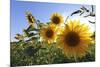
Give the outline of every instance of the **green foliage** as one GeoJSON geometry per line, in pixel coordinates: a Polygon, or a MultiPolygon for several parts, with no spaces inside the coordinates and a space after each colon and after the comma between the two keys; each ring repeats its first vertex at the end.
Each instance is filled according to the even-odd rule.
{"type": "MultiPolygon", "coordinates": [[[[56,44],[55,43],[51,45],[50,45],[46,43],[40,42],[40,38],[39,35],[41,34],[37,33],[40,31],[40,28],[49,24],[49,23],[48,21],[45,25],[45,23],[41,23],[40,20],[37,20],[34,18],[36,20],[34,21],[35,22],[29,21],[36,24],[36,27],[33,26],[35,25],[29,25],[29,27],[23,30],[24,34],[20,35],[22,34],[16,34],[15,39],[18,41],[11,42],[11,57],[10,55],[11,61],[11,66],[20,66],[33,65],[48,64],[52,64],[65,63],[80,62],[95,61],[95,45],[90,46],[90,53],[86,53],[88,54],[84,57],[80,59],[80,58],[75,59],[73,58],[70,59],[66,57],[64,53],[63,53],[61,49],[55,47],[56,44]]],[[[88,12],[90,11],[86,10],[87,9],[83,6],[84,7],[80,8],[80,10],[76,11],[71,14],[71,16],[75,14],[79,14],[78,13],[82,15],[85,12],[81,12],[82,9],[83,10],[88,12]]],[[[91,37],[94,38],[95,38],[95,31],[91,37]]],[[[69,17],[69,15],[66,19],[66,22],[67,20],[69,17]]],[[[33,19],[34,16],[31,15],[33,14],[29,15],[32,16],[33,19]]],[[[31,19],[31,18],[29,18],[30,21],[31,19]]]]}
{"type": "Polygon", "coordinates": [[[63,51],[57,48],[53,46],[55,45],[46,45],[45,47],[45,43],[43,47],[42,45],[44,44],[40,45],[42,44],[39,42],[35,43],[37,42],[32,43],[34,42],[26,42],[28,43],[23,43],[22,46],[19,42],[19,44],[13,43],[11,43],[11,66],[22,66],[23,65],[24,66],[29,65],[33,65],[48,64],[52,64],[65,63],[80,62],[95,61],[95,50],[94,46],[91,46],[92,50],[91,48],[91,53],[86,55],[86,56],[81,59],[79,59],[76,61],[72,58],[73,59],[69,59],[61,52],[63,51]]]}

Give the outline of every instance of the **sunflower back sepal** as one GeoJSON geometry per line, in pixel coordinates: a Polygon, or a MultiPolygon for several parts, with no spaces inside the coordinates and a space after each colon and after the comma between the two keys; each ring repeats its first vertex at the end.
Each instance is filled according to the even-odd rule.
{"type": "Polygon", "coordinates": [[[35,19],[31,12],[26,12],[26,17],[30,26],[31,24],[34,28],[34,24],[36,20],[35,19]]]}

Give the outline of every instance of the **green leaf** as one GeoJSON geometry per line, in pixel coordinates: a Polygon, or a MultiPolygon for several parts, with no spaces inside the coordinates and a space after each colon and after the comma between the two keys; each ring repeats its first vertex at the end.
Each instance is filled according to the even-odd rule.
{"type": "Polygon", "coordinates": [[[30,37],[37,35],[38,34],[32,33],[31,33],[27,36],[30,37]]]}
{"type": "Polygon", "coordinates": [[[28,33],[29,32],[34,30],[34,27],[31,25],[26,29],[28,33]]]}
{"type": "Polygon", "coordinates": [[[34,28],[33,31],[39,31],[41,29],[38,29],[34,28]]]}
{"type": "Polygon", "coordinates": [[[38,37],[32,37],[27,40],[26,41],[26,42],[33,41],[38,39],[38,37]]]}
{"type": "Polygon", "coordinates": [[[25,36],[28,37],[29,35],[28,31],[24,29],[23,31],[25,36]]]}
{"type": "Polygon", "coordinates": [[[39,39],[38,38],[38,37],[32,37],[31,40],[39,39]]]}

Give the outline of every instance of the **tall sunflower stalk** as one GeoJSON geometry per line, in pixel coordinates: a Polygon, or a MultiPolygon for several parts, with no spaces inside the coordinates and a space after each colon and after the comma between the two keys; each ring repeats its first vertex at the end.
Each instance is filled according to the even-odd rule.
{"type": "MultiPolygon", "coordinates": [[[[64,22],[63,16],[59,13],[53,13],[50,18],[49,23],[41,23],[41,21],[36,19],[32,14],[31,12],[26,12],[26,19],[28,20],[29,26],[29,27],[23,30],[24,34],[20,35],[21,34],[17,34],[15,38],[19,41],[15,42],[11,42],[11,65],[14,66],[29,65],[44,64],[61,63],[65,63],[81,61],[94,61],[95,59],[94,50],[95,52],[94,48],[94,44],[91,45],[91,43],[94,39],[93,38],[92,32],[90,30],[89,26],[85,24],[82,24],[80,21],[76,20],[65,20],[64,22]]],[[[83,10],[85,10],[85,8],[85,7],[80,8],[83,10]]],[[[75,13],[74,11],[73,14],[75,13]]]]}

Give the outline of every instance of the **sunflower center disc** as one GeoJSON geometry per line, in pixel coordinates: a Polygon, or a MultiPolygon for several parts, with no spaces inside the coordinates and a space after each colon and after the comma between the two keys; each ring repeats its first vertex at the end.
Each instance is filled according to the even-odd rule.
{"type": "Polygon", "coordinates": [[[79,44],[80,40],[79,35],[77,33],[73,32],[69,32],[65,37],[65,41],[67,45],[68,43],[68,45],[74,47],[72,46],[77,46],[79,44]]]}
{"type": "Polygon", "coordinates": [[[60,18],[58,17],[54,17],[53,19],[53,23],[58,24],[60,23],[60,18]]]}
{"type": "Polygon", "coordinates": [[[53,35],[53,31],[51,30],[47,30],[46,32],[46,36],[49,38],[51,38],[53,35]]]}

